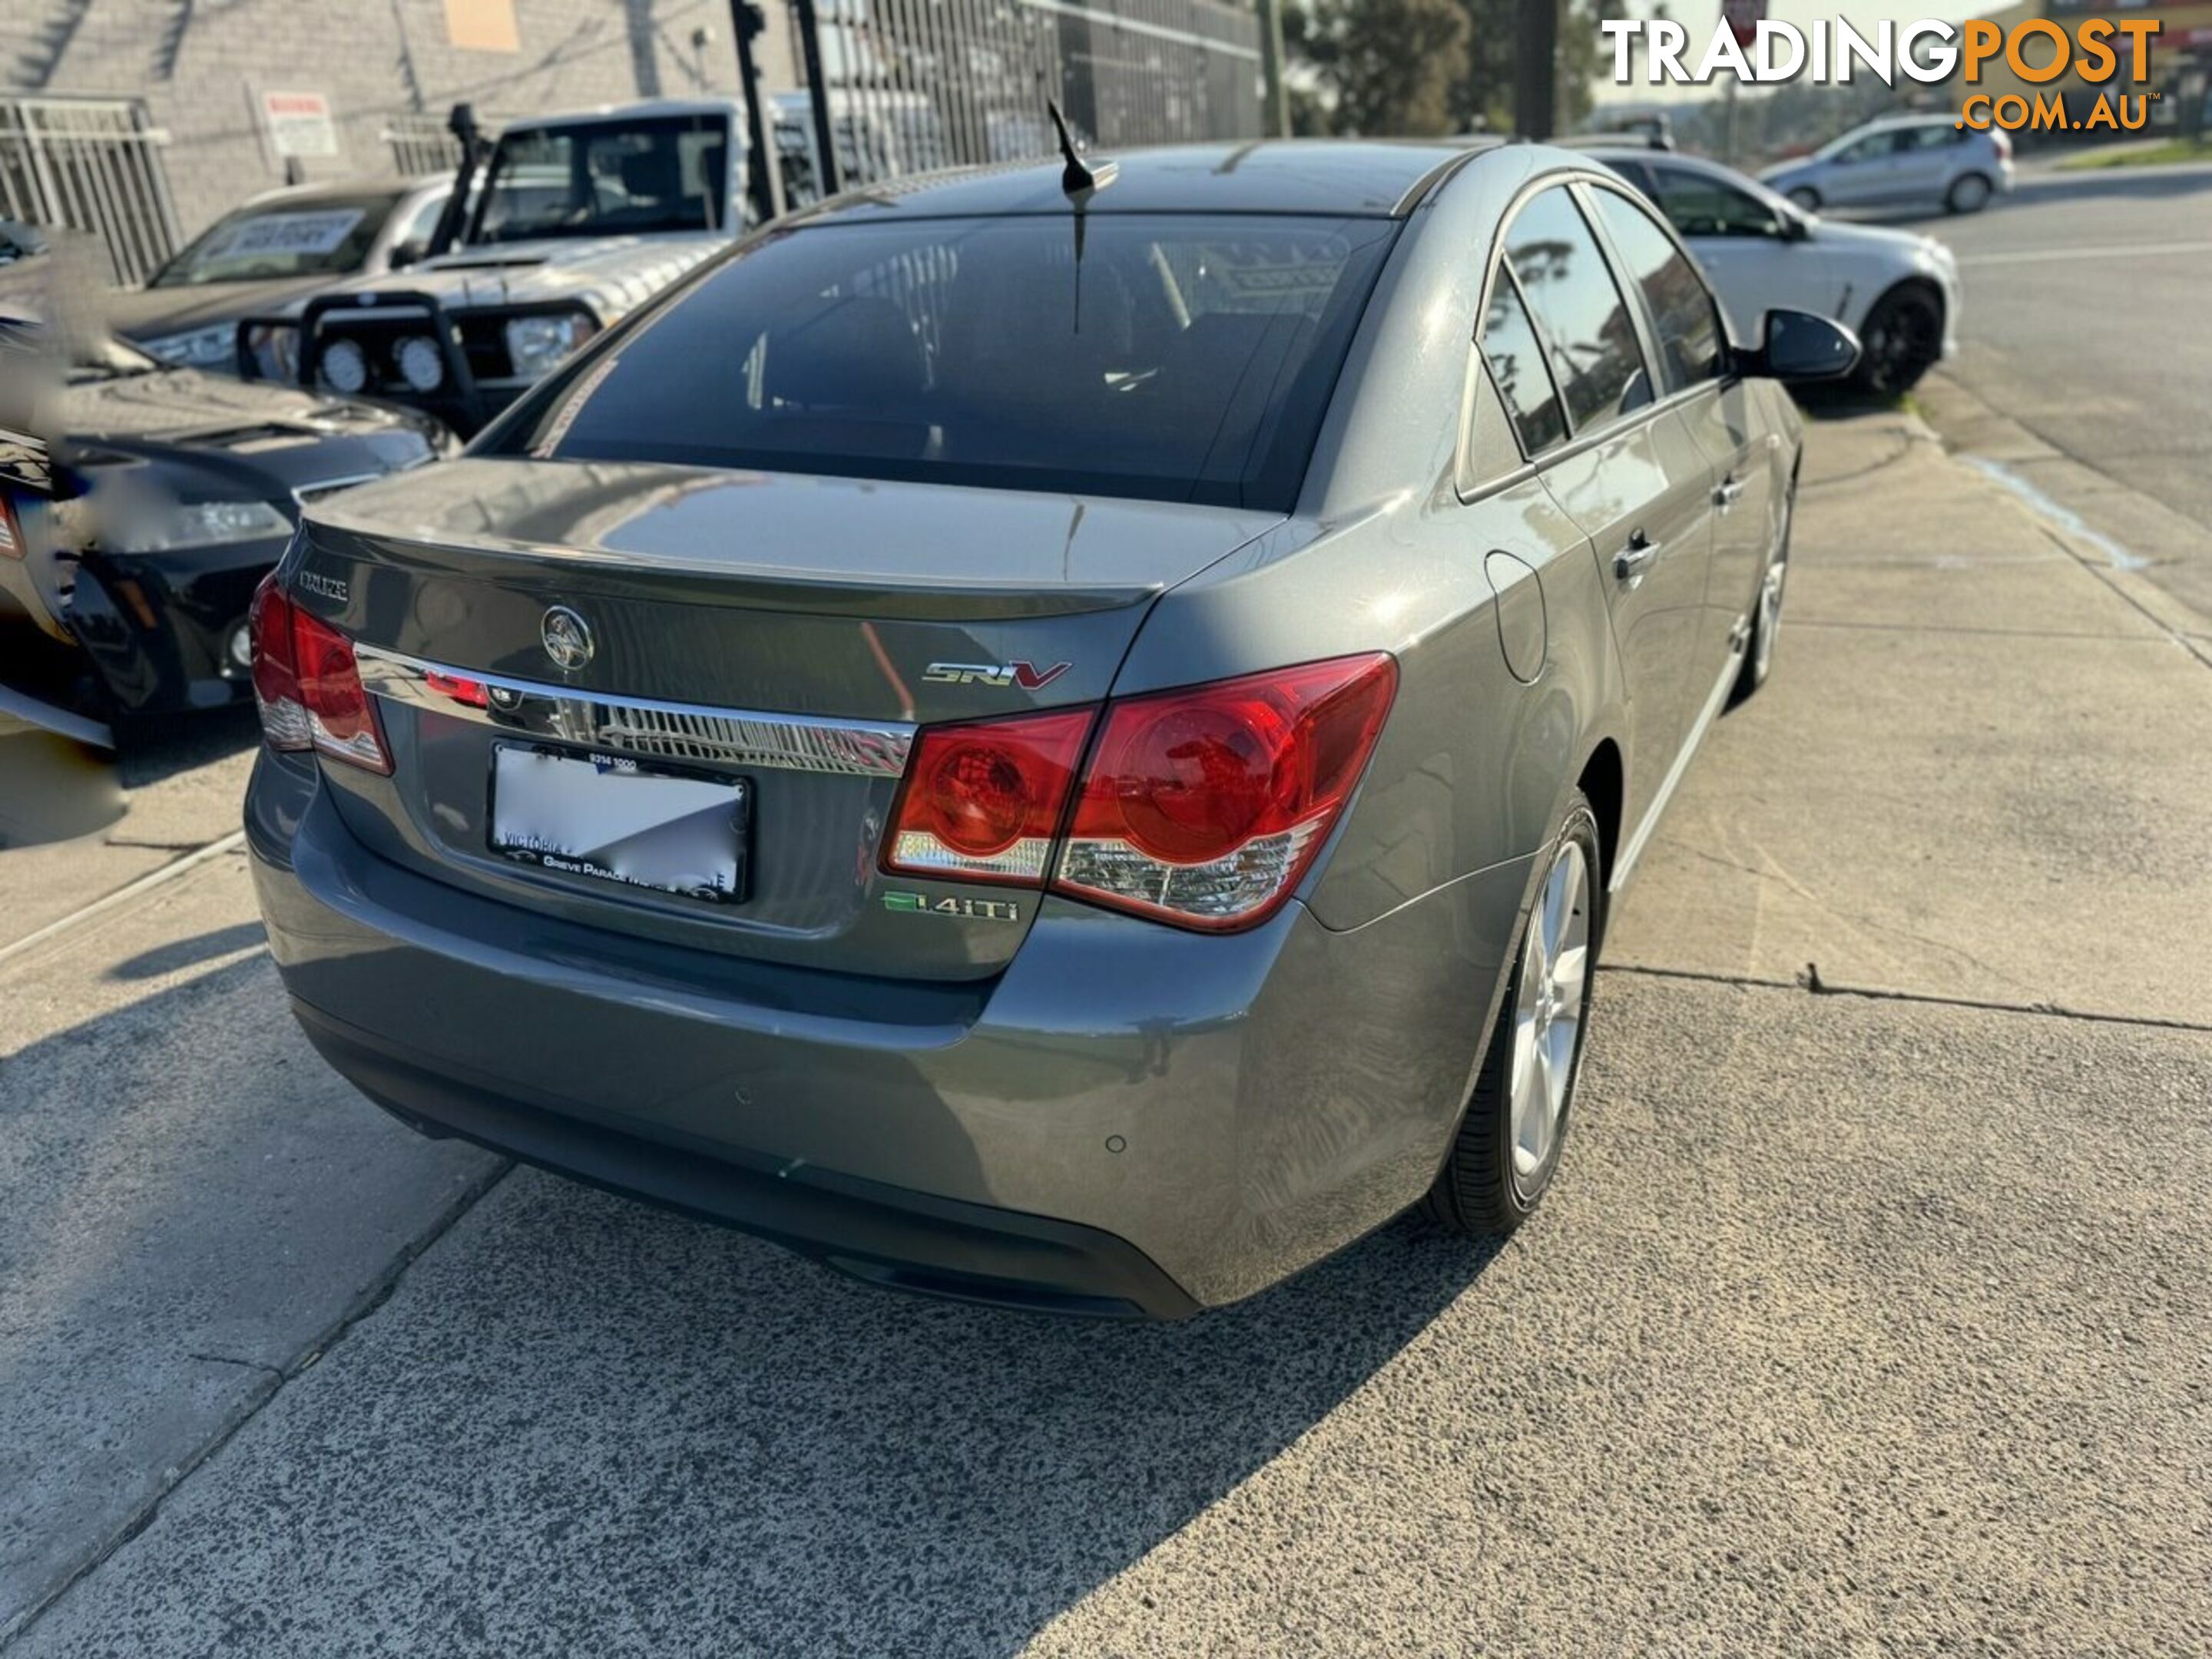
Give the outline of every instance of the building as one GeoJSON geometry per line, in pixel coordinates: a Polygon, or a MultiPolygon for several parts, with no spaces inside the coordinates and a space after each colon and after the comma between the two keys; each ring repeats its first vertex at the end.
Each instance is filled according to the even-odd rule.
{"type": "MultiPolygon", "coordinates": [[[[0,0],[0,217],[71,224],[99,234],[118,282],[141,281],[182,241],[245,198],[288,180],[434,171],[453,165],[445,119],[456,101],[471,101],[487,131],[510,118],[655,96],[738,95],[731,0],[0,0]]],[[[784,120],[775,137],[785,184],[820,179],[825,143],[843,183],[945,165],[994,162],[1051,150],[1045,100],[1054,96],[1076,129],[1109,146],[1259,135],[1261,51],[1252,0],[1020,0],[986,6],[962,0],[759,0],[767,27],[754,48],[764,88],[784,120]],[[811,15],[826,99],[813,112],[794,19],[811,15]]]]}
{"type": "MultiPolygon", "coordinates": [[[[0,6],[0,216],[60,218],[103,234],[120,277],[130,281],[244,197],[291,179],[422,171],[449,166],[444,121],[455,101],[471,100],[487,120],[651,96],[736,93],[738,76],[727,0],[5,0],[0,6]]],[[[759,44],[763,74],[770,88],[794,86],[785,7],[769,6],[769,35],[759,44]]]]}

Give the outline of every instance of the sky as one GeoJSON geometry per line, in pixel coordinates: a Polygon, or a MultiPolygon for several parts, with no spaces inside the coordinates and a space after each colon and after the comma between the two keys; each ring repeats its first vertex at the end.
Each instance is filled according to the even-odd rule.
{"type": "MultiPolygon", "coordinates": [[[[1768,0],[1767,16],[1801,28],[1839,16],[1870,38],[1873,27],[1886,19],[1902,23],[1928,19],[1954,21],[2005,10],[2013,0],[1856,0],[1841,9],[1828,0],[1768,0]]],[[[1594,89],[1597,103],[1691,101],[1718,94],[1718,81],[1709,87],[1614,87],[1610,79],[1611,43],[1601,40],[1602,72],[1594,89]]],[[[1683,57],[1693,67],[1720,16],[1719,0],[1667,0],[1667,15],[1686,27],[1691,40],[1683,57]]],[[[1619,0],[1618,8],[1607,8],[1616,15],[1649,19],[1655,11],[1654,0],[1619,0]]]]}

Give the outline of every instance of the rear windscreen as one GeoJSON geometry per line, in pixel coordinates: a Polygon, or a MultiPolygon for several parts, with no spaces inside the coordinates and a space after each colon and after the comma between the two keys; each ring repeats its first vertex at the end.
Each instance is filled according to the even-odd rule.
{"type": "Polygon", "coordinates": [[[495,446],[552,458],[673,463],[1110,495],[1288,510],[1294,502],[1322,416],[1396,226],[1372,219],[1070,215],[817,225],[772,235],[738,252],[635,330],[549,385],[495,446]]]}

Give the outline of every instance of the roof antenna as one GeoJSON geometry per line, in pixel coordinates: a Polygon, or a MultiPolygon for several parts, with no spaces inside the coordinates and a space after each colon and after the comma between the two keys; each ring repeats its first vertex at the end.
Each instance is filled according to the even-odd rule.
{"type": "Polygon", "coordinates": [[[1075,333],[1080,334],[1081,268],[1085,249],[1086,216],[1084,210],[1095,193],[1110,185],[1118,175],[1118,164],[1109,160],[1088,167],[1079,155],[1057,103],[1048,98],[1047,103],[1065,162],[1060,184],[1073,209],[1074,264],[1073,326],[1075,333]]]}
{"type": "Polygon", "coordinates": [[[1048,99],[1048,109],[1056,131],[1059,147],[1065,161],[1061,179],[1062,191],[1078,209],[1084,207],[1093,194],[1112,184],[1118,174],[1118,164],[1109,160],[1088,166],[1081,158],[1056,101],[1048,99]]]}

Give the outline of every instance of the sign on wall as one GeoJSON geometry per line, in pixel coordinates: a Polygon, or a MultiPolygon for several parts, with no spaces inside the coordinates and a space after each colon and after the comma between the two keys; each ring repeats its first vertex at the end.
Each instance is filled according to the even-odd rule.
{"type": "Polygon", "coordinates": [[[317,92],[264,92],[259,100],[261,116],[272,152],[280,158],[336,156],[339,152],[337,135],[327,98],[317,92]]]}
{"type": "Polygon", "coordinates": [[[448,43],[459,49],[507,52],[520,52],[520,43],[514,0],[445,0],[448,43]]]}

